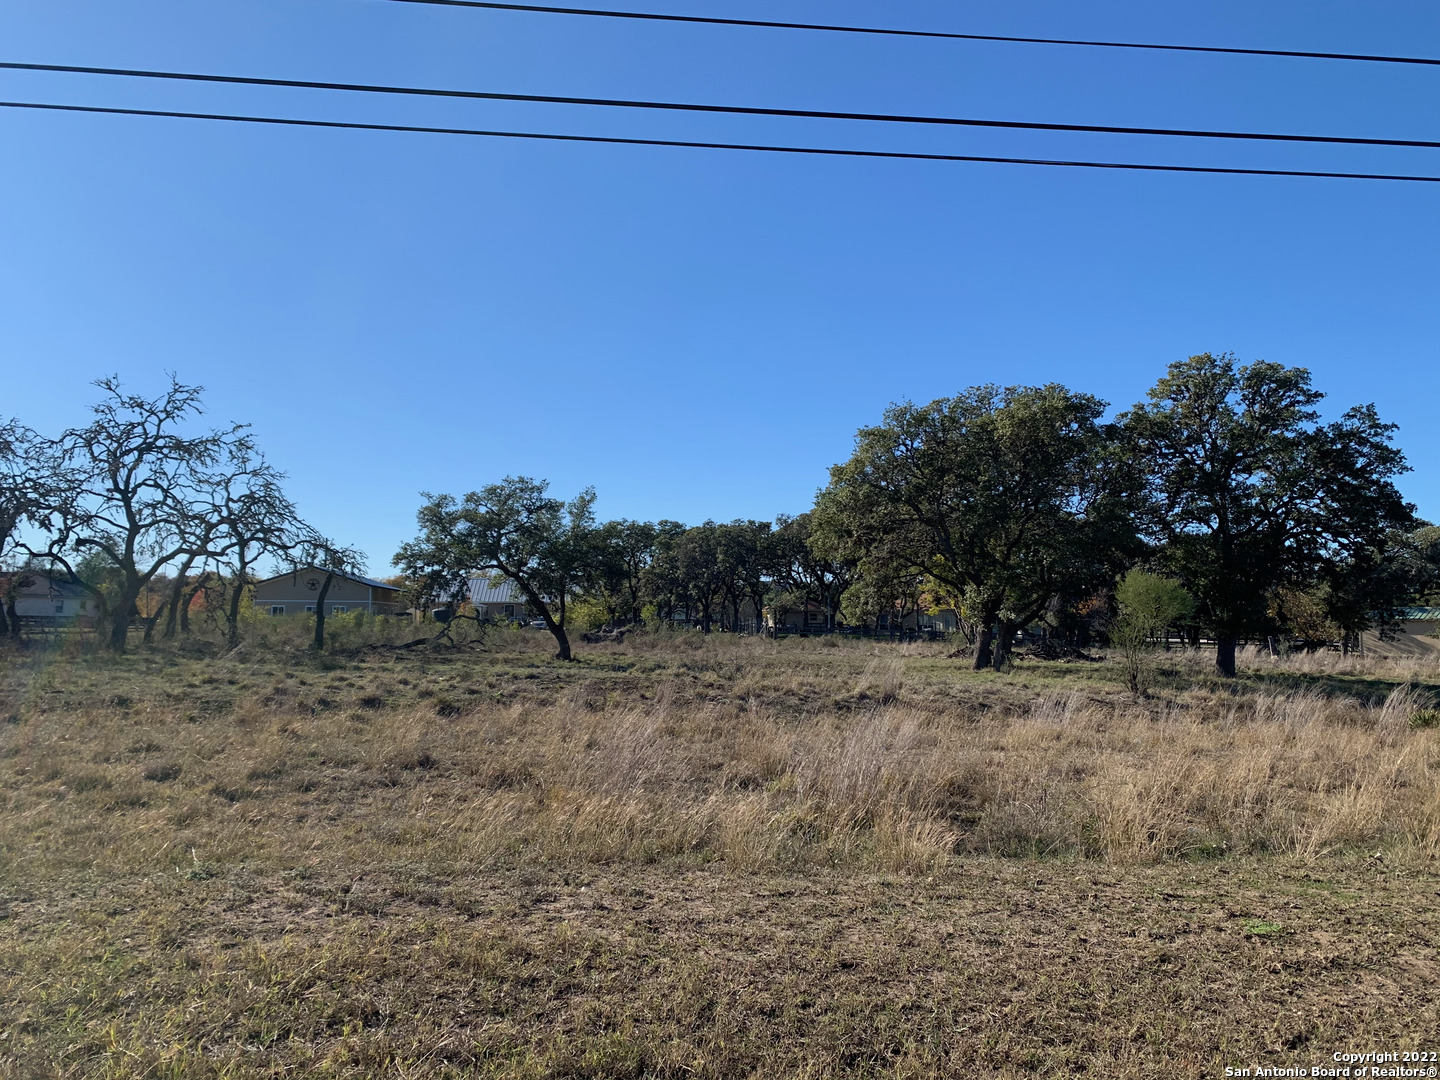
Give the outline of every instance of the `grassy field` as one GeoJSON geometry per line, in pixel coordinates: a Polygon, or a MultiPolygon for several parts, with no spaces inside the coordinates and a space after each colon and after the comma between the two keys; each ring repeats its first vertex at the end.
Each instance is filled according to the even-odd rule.
{"type": "Polygon", "coordinates": [[[1432,727],[1440,670],[1332,657],[1248,658],[1236,684],[1215,680],[1200,655],[1163,655],[1155,695],[1132,700],[1116,663],[1021,659],[1008,674],[972,673],[943,646],[659,635],[582,649],[575,664],[551,661],[546,635],[504,632],[478,648],[400,650],[342,621],[333,652],[312,657],[281,627],[226,655],[202,641],[107,658],[74,641],[0,655],[0,1076],[444,1077],[1222,1076],[1226,1067],[1330,1064],[1333,1052],[1440,1050],[1440,728],[1432,727]]]}

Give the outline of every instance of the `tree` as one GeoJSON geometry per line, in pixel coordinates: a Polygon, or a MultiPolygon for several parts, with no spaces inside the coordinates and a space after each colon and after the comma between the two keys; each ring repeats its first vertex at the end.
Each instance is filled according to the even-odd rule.
{"type": "Polygon", "coordinates": [[[63,570],[70,580],[86,588],[109,623],[108,646],[117,652],[125,649],[129,620],[142,590],[171,563],[195,548],[206,528],[205,471],[223,457],[226,447],[242,437],[243,424],[190,436],[181,430],[186,420],[203,412],[200,387],[181,384],[172,375],[169,389],[154,399],[126,393],[115,376],[96,381],[105,394],[92,408],[95,418],[87,427],[68,430],[50,447],[61,482],[52,489],[38,513],[50,533],[49,545],[31,552],[63,570]],[[75,562],[89,552],[99,552],[115,567],[119,580],[115,596],[107,598],[99,588],[75,574],[75,562]]]}
{"type": "MultiPolygon", "coordinates": [[[[288,553],[307,547],[329,567],[334,560],[325,557],[326,542],[303,524],[296,508],[280,487],[285,477],[248,444],[231,446],[225,468],[217,470],[210,480],[211,501],[210,518],[214,526],[212,559],[222,572],[227,640],[232,649],[238,641],[239,612],[246,588],[254,584],[252,569],[265,556],[284,558],[288,553]]],[[[317,627],[324,619],[317,605],[317,627]]],[[[345,550],[346,557],[352,562],[356,553],[345,550]]]]}
{"type": "Polygon", "coordinates": [[[841,616],[848,625],[866,626],[873,622],[877,631],[884,627],[893,635],[902,628],[906,619],[921,610],[926,593],[926,578],[922,575],[896,568],[883,560],[867,561],[867,569],[858,575],[841,596],[841,616]]]}
{"type": "Polygon", "coordinates": [[[1232,356],[1203,354],[1175,363],[1141,403],[1120,418],[1148,477],[1150,539],[1159,545],[1159,565],[1178,577],[1197,600],[1197,614],[1217,640],[1217,667],[1223,676],[1234,677],[1237,640],[1270,631],[1270,593],[1283,586],[1308,588],[1381,544],[1388,530],[1413,527],[1413,512],[1391,480],[1406,469],[1403,454],[1392,444],[1394,425],[1381,423],[1372,405],[1354,407],[1332,424],[1320,424],[1314,407],[1324,396],[1312,388],[1308,370],[1259,361],[1241,368],[1232,356]]]}
{"type": "Polygon", "coordinates": [[[771,570],[773,538],[770,523],[762,521],[737,519],[717,527],[717,555],[722,582],[722,628],[739,633],[742,629],[741,611],[745,603],[751,603],[756,620],[761,619],[768,590],[766,575],[771,570]]]}
{"type": "Polygon", "coordinates": [[[1004,666],[1015,629],[1031,623],[1057,595],[1077,595],[1107,579],[1137,551],[1130,515],[1136,481],[1127,461],[1116,452],[1111,430],[1099,423],[1105,403],[1053,384],[1042,387],[977,387],[921,407],[906,402],[889,408],[881,425],[859,430],[852,459],[831,469],[831,481],[817,502],[815,527],[826,551],[851,557],[864,572],[927,576],[979,629],[974,666],[1004,666]]]}
{"type": "Polygon", "coordinates": [[[1118,613],[1110,628],[1111,642],[1120,648],[1124,659],[1128,686],[1132,693],[1142,697],[1150,689],[1152,672],[1149,656],[1155,637],[1191,614],[1196,602],[1177,580],[1134,567],[1127,572],[1116,587],[1115,596],[1118,613]]]}
{"type": "MultiPolygon", "coordinates": [[[[1428,525],[1414,530],[1392,529],[1378,546],[1365,548],[1326,568],[1323,584],[1304,592],[1321,605],[1324,622],[1334,627],[1345,652],[1357,645],[1364,630],[1376,629],[1384,640],[1396,633],[1408,606],[1432,602],[1440,582],[1440,528],[1428,525]]],[[[1288,615],[1296,606],[1292,594],[1286,607],[1288,615]]]]}
{"type": "Polygon", "coordinates": [[[604,522],[594,531],[592,556],[589,562],[586,589],[603,609],[612,625],[641,622],[645,595],[646,575],[653,559],[658,531],[655,524],[626,520],[604,522]]]}
{"type": "MultiPolygon", "coordinates": [[[[0,568],[6,564],[19,529],[23,524],[39,525],[53,477],[52,470],[47,466],[44,442],[31,430],[12,419],[0,422],[0,568]]],[[[15,592],[27,579],[22,575],[5,578],[5,595],[0,597],[0,634],[19,635],[19,622],[14,616],[15,592]]]]}
{"type": "Polygon", "coordinates": [[[854,561],[846,558],[842,545],[827,544],[825,536],[816,533],[813,512],[807,512],[796,516],[781,515],[777,519],[771,547],[770,571],[776,586],[824,610],[826,629],[833,629],[842,609],[841,598],[857,576],[854,561]]]}
{"type": "Polygon", "coordinates": [[[326,620],[326,598],[336,576],[348,576],[365,573],[365,556],[357,549],[340,545],[336,541],[308,529],[306,533],[286,551],[292,573],[297,574],[311,568],[325,573],[315,599],[315,621],[312,647],[317,653],[323,649],[326,620]]]}
{"type": "Polygon", "coordinates": [[[683,608],[688,618],[691,603],[684,571],[676,552],[681,537],[688,531],[683,523],[666,519],[657,523],[654,551],[644,577],[645,594],[655,603],[657,617],[663,622],[674,622],[676,608],[683,608]]]}
{"type": "Polygon", "coordinates": [[[451,496],[424,494],[426,501],[417,514],[421,535],[403,546],[393,561],[408,577],[426,580],[430,588],[452,598],[461,594],[470,573],[482,570],[514,582],[532,610],[539,614],[558,645],[557,659],[571,660],[571,650],[565,627],[569,596],[581,585],[594,547],[593,489],[587,488],[568,504],[547,496],[548,482],[523,477],[509,477],[456,500],[451,496]]]}
{"type": "Polygon", "coordinates": [[[655,556],[655,574],[664,587],[671,604],[683,603],[689,617],[698,615],[702,633],[711,633],[717,608],[725,591],[728,575],[721,556],[721,527],[711,520],[688,528],[675,535],[664,535],[655,556]]]}

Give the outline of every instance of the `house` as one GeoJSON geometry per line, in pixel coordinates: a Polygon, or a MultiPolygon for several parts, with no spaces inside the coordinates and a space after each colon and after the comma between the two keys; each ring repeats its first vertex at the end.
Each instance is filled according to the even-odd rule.
{"type": "Polygon", "coordinates": [[[1408,607],[1401,610],[1399,623],[1389,640],[1383,640],[1378,630],[1367,630],[1361,636],[1361,652],[1368,655],[1387,658],[1440,657],[1440,607],[1408,607]]]}
{"type": "Polygon", "coordinates": [[[50,575],[43,571],[24,570],[0,575],[0,595],[7,595],[14,588],[14,614],[21,618],[41,623],[54,624],[91,620],[97,613],[96,602],[82,586],[50,575]]]}
{"type": "Polygon", "coordinates": [[[468,584],[468,598],[478,617],[496,622],[523,620],[526,615],[526,601],[513,581],[504,578],[499,584],[492,584],[491,577],[487,572],[471,575],[468,584]]]}
{"type": "MultiPolygon", "coordinates": [[[[273,616],[315,612],[320,590],[323,586],[327,572],[324,568],[308,567],[277,575],[259,582],[254,587],[254,603],[257,609],[273,616]]],[[[325,598],[326,616],[360,610],[383,615],[398,614],[406,610],[398,589],[377,580],[354,574],[335,572],[325,598]]]]}

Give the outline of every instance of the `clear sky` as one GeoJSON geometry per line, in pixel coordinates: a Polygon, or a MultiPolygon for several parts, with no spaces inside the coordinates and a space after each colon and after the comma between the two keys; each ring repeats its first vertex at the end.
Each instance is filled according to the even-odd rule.
{"type": "MultiPolygon", "coordinates": [[[[134,391],[158,392],[167,370],[207,387],[212,419],[247,421],[316,526],[367,551],[377,573],[412,530],[420,490],[461,493],[511,473],[548,478],[560,496],[594,484],[602,515],[699,521],[803,511],[862,426],[895,400],[927,401],[973,384],[1063,382],[1123,408],[1138,400],[1171,361],[1205,350],[1310,367],[1333,412],[1366,401],[1395,423],[1414,470],[1400,485],[1428,517],[1440,519],[1440,450],[1435,421],[1440,321],[1440,186],[1242,177],[1123,174],[996,165],[870,161],[242,126],[190,121],[0,111],[0,410],[48,433],[85,420],[94,377],[117,372],[134,391]]],[[[0,0],[0,59],[524,92],[1144,126],[1224,128],[1440,139],[1440,68],[888,39],[445,9],[373,0],[130,0],[0,0]]],[[[638,113],[582,107],[371,98],[330,92],[147,83],[90,76],[0,73],[0,98],[444,125],[995,154],[1440,174],[1440,151],[1228,144],[1115,136],[879,127],[862,123],[638,113]]],[[[1440,56],[1440,7],[1429,0],[1066,4],[1025,0],[983,5],[931,0],[623,0],[650,10],[1014,34],[1440,56]]]]}

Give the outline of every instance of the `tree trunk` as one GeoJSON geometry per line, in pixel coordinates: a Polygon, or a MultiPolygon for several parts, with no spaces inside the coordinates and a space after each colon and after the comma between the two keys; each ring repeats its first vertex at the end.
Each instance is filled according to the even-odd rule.
{"type": "Polygon", "coordinates": [[[165,623],[162,633],[162,639],[172,639],[175,635],[177,627],[179,609],[185,592],[185,588],[189,572],[196,558],[192,555],[182,565],[176,575],[170,595],[165,607],[166,615],[165,623]]]}
{"type": "Polygon", "coordinates": [[[569,662],[572,658],[570,645],[567,634],[563,627],[552,621],[549,629],[556,641],[557,645],[556,659],[569,662]]]}
{"type": "Polygon", "coordinates": [[[162,639],[174,639],[177,630],[179,611],[184,592],[185,574],[183,570],[177,577],[166,605],[166,614],[165,623],[162,633],[162,639]]]}
{"type": "Polygon", "coordinates": [[[189,634],[189,613],[190,607],[197,595],[208,586],[211,571],[207,570],[201,572],[196,583],[186,594],[179,610],[179,627],[182,634],[189,634]]]}
{"type": "Polygon", "coordinates": [[[1236,675],[1236,654],[1237,638],[1232,634],[1217,634],[1217,649],[1216,666],[1220,676],[1233,679],[1236,675]]]}
{"type": "Polygon", "coordinates": [[[1014,624],[1001,622],[998,626],[993,649],[993,667],[995,671],[1002,671],[1008,662],[1010,656],[1015,630],[1014,624]]]}
{"type": "Polygon", "coordinates": [[[6,604],[0,600],[0,636],[11,636],[10,626],[6,611],[6,604]]]}
{"type": "Polygon", "coordinates": [[[316,605],[316,620],[313,647],[317,652],[323,649],[324,641],[325,610],[324,604],[327,593],[333,579],[333,573],[327,573],[318,595],[316,605]]]}
{"type": "Polygon", "coordinates": [[[122,653],[126,650],[129,624],[140,591],[138,587],[132,589],[127,587],[121,595],[113,609],[108,645],[111,652],[122,653]]]}
{"type": "Polygon", "coordinates": [[[226,612],[227,640],[229,647],[234,648],[238,642],[238,616],[243,594],[245,577],[243,571],[236,574],[230,585],[231,591],[226,612]]]}
{"type": "Polygon", "coordinates": [[[973,665],[973,669],[977,671],[988,669],[993,660],[992,643],[993,623],[987,619],[981,626],[978,637],[973,665]]]}

